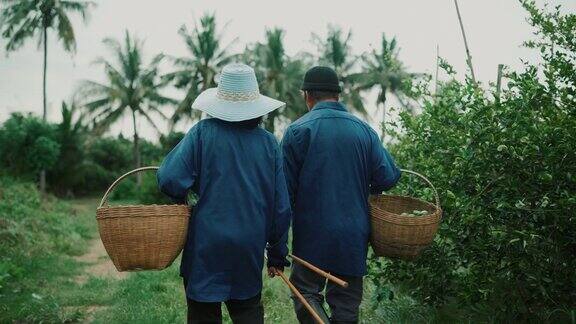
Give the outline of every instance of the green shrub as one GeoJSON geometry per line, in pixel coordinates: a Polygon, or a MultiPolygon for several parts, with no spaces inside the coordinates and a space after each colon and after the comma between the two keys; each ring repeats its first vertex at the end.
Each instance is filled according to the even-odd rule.
{"type": "Polygon", "coordinates": [[[156,175],[155,173],[148,173],[143,175],[142,179],[142,183],[141,187],[137,191],[137,196],[139,201],[144,204],[172,204],[172,200],[168,197],[159,191],[156,175]]]}
{"type": "Polygon", "coordinates": [[[35,179],[41,169],[49,170],[56,164],[60,150],[60,146],[57,140],[56,131],[54,125],[45,123],[40,119],[30,114],[24,115],[20,113],[13,113],[8,120],[5,121],[0,128],[0,166],[6,172],[14,176],[24,177],[28,179],[35,179]]]}
{"type": "MultiPolygon", "coordinates": [[[[567,37],[566,29],[573,31],[576,26],[576,15],[543,14],[527,3],[540,36],[546,41],[538,43],[543,53],[568,53],[544,55],[542,66],[526,66],[525,72],[508,74],[509,83],[497,100],[495,92],[484,92],[469,81],[462,83],[453,80],[443,85],[437,95],[426,100],[422,114],[415,117],[402,113],[402,130],[391,150],[402,167],[418,171],[428,176],[440,191],[444,217],[435,243],[416,261],[372,260],[371,274],[380,287],[393,283],[402,287],[425,302],[439,304],[454,300],[467,306],[487,304],[498,320],[547,320],[550,313],[568,319],[568,310],[576,308],[576,280],[574,276],[576,243],[576,152],[575,78],[576,46],[574,33],[567,37]]],[[[424,197],[430,193],[418,192],[424,197]]]]}
{"type": "Polygon", "coordinates": [[[184,137],[185,135],[184,133],[180,132],[171,131],[168,135],[162,135],[160,138],[160,144],[162,148],[164,155],[168,154],[184,137]]]}
{"type": "Polygon", "coordinates": [[[91,139],[85,148],[86,152],[86,159],[82,165],[80,172],[83,176],[81,180],[77,183],[75,191],[81,194],[102,194],[119,176],[133,168],[133,162],[132,147],[130,141],[120,138],[104,137],[106,138],[95,138],[91,139]]]}
{"type": "Polygon", "coordinates": [[[119,183],[117,185],[113,190],[110,195],[110,200],[132,200],[136,198],[137,194],[137,189],[136,180],[131,178],[125,178],[119,183]]]}
{"type": "Polygon", "coordinates": [[[107,170],[118,172],[125,172],[133,166],[133,156],[132,145],[130,141],[121,137],[116,138],[108,137],[102,138],[94,138],[89,144],[87,148],[87,158],[93,163],[98,165],[107,170]]]}
{"type": "Polygon", "coordinates": [[[145,140],[140,140],[140,144],[141,166],[148,166],[157,165],[157,161],[161,160],[164,156],[162,147],[151,142],[145,140]]]}

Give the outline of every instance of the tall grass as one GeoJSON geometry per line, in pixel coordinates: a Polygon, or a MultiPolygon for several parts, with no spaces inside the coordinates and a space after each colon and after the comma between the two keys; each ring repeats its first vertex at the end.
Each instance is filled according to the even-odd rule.
{"type": "Polygon", "coordinates": [[[60,307],[52,291],[64,289],[69,285],[69,280],[82,270],[72,257],[84,253],[87,246],[87,239],[94,234],[94,225],[87,216],[73,209],[67,204],[49,196],[42,198],[35,186],[31,184],[14,180],[7,177],[0,177],[0,322],[8,322],[19,320],[30,322],[62,322],[70,319],[61,317],[60,307]]]}

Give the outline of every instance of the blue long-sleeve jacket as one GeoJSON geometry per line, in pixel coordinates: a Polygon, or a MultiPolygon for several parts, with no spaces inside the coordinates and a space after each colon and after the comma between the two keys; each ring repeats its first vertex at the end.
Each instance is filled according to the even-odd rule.
{"type": "Polygon", "coordinates": [[[183,200],[191,189],[200,197],[190,219],[187,240],[184,248],[181,266],[181,275],[188,280],[186,290],[188,298],[203,302],[219,302],[231,299],[248,299],[261,292],[264,251],[268,244],[269,266],[287,265],[287,233],[290,223],[290,204],[283,171],[281,151],[275,138],[261,127],[247,129],[216,119],[205,119],[196,124],[164,160],[157,174],[160,190],[174,199],[183,200]]]}
{"type": "Polygon", "coordinates": [[[344,275],[355,276],[362,276],[366,274],[366,260],[370,229],[368,199],[370,193],[381,192],[394,186],[400,178],[400,171],[372,128],[367,124],[348,112],[343,104],[336,102],[320,102],[308,113],[287,128],[282,143],[287,183],[293,206],[293,253],[325,270],[344,275]]]}

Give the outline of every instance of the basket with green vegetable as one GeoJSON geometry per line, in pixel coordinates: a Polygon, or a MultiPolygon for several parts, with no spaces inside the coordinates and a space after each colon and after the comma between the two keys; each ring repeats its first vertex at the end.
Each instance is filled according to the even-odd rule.
{"type": "Polygon", "coordinates": [[[371,221],[371,244],[376,255],[406,259],[414,259],[432,242],[437,231],[442,215],[438,194],[432,183],[424,176],[416,172],[408,170],[402,170],[403,173],[415,175],[425,181],[432,189],[435,200],[435,204],[411,197],[405,196],[384,194],[371,196],[369,201],[371,221]]]}
{"type": "Polygon", "coordinates": [[[191,209],[186,205],[142,205],[108,206],[108,197],[114,188],[126,177],[139,172],[151,170],[156,171],[159,167],[152,166],[135,169],[121,176],[109,187],[101,201],[96,214],[101,239],[106,250],[118,271],[160,270],[170,266],[175,259],[181,252],[186,239],[188,223],[191,209]]]}

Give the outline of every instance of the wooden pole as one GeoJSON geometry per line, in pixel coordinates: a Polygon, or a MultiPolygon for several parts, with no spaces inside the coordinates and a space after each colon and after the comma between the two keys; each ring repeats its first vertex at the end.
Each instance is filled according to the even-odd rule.
{"type": "Polygon", "coordinates": [[[467,56],[467,63],[470,69],[471,73],[471,77],[474,83],[476,83],[476,80],[472,63],[472,58],[470,53],[466,36],[461,16],[457,0],[454,0],[455,5],[460,26],[463,37],[466,52],[467,56]]]}
{"type": "Polygon", "coordinates": [[[434,93],[435,97],[437,95],[438,87],[439,66],[439,62],[440,58],[439,53],[439,45],[437,45],[436,52],[437,56],[436,65],[435,82],[435,86],[434,93]]]}
{"type": "Polygon", "coordinates": [[[308,302],[303,296],[289,280],[286,276],[282,271],[276,271],[275,274],[281,278],[300,301],[310,313],[316,322],[320,324],[324,324],[324,322],[308,302]]]}
{"type": "Polygon", "coordinates": [[[311,270],[344,288],[348,288],[348,283],[345,281],[319,268],[302,259],[291,254],[288,255],[295,261],[301,264],[311,270]]]}
{"type": "Polygon", "coordinates": [[[496,92],[496,100],[498,104],[500,101],[501,86],[501,82],[502,78],[504,64],[499,64],[498,67],[497,81],[496,92]]]}

